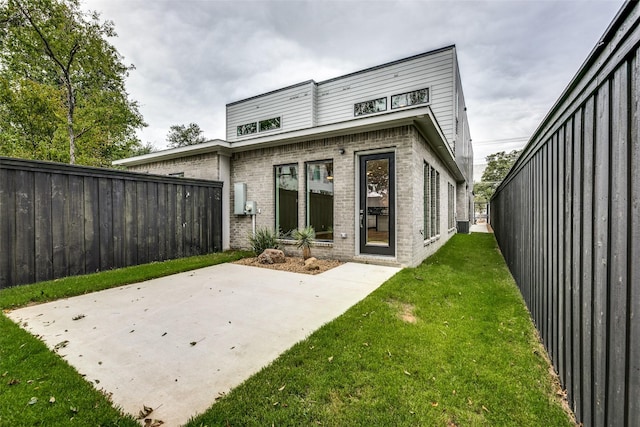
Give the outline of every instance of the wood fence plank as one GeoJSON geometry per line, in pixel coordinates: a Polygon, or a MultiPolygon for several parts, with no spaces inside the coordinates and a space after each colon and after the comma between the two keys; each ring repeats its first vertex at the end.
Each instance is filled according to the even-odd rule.
{"type": "Polygon", "coordinates": [[[125,191],[124,236],[125,259],[124,264],[126,266],[131,266],[137,264],[137,231],[137,185],[135,181],[129,180],[124,180],[125,191]]]}
{"type": "Polygon", "coordinates": [[[68,175],[64,174],[50,173],[51,179],[51,209],[52,221],[57,225],[51,228],[53,252],[53,278],[61,278],[69,275],[69,263],[66,236],[66,230],[67,224],[66,219],[67,201],[69,188],[68,185],[68,175]],[[52,218],[58,219],[55,222],[52,218]]]}
{"type": "Polygon", "coordinates": [[[125,256],[125,198],[125,189],[124,180],[120,179],[112,179],[112,233],[113,255],[113,264],[112,268],[118,268],[126,265],[125,256]]]}
{"type": "Polygon", "coordinates": [[[572,274],[572,323],[574,327],[572,331],[573,337],[573,347],[572,351],[573,361],[573,386],[570,402],[578,419],[583,420],[582,375],[583,333],[582,312],[582,228],[583,218],[582,199],[583,191],[582,186],[583,181],[582,176],[583,152],[582,138],[583,134],[582,121],[582,108],[574,114],[574,137],[572,163],[573,190],[572,209],[572,262],[571,266],[572,274]]]}
{"type": "Polygon", "coordinates": [[[84,253],[85,238],[84,234],[85,228],[84,219],[85,221],[84,197],[84,178],[80,176],[69,175],[68,199],[66,215],[65,240],[67,243],[67,258],[69,262],[69,275],[77,275],[84,274],[86,265],[84,253]]]}
{"type": "Polygon", "coordinates": [[[98,178],[86,176],[84,180],[84,213],[85,263],[85,269],[86,273],[92,273],[100,270],[100,240],[99,211],[100,207],[99,202],[99,195],[98,178]]]}
{"type": "Polygon", "coordinates": [[[147,186],[145,182],[137,182],[136,185],[137,224],[137,255],[138,263],[142,264],[150,262],[149,251],[147,240],[148,229],[147,206],[147,186]]]}
{"type": "Polygon", "coordinates": [[[35,227],[35,281],[41,281],[48,280],[53,277],[53,248],[52,235],[51,231],[53,227],[52,220],[52,211],[51,174],[47,173],[34,173],[35,185],[35,213],[34,217],[35,227]]]}
{"type": "Polygon", "coordinates": [[[35,243],[34,210],[35,193],[34,178],[32,173],[25,171],[18,171],[15,177],[16,217],[15,219],[16,229],[19,235],[15,242],[15,256],[16,262],[15,267],[16,277],[16,281],[20,283],[30,283],[35,281],[35,254],[33,248],[35,243]]]}
{"type": "Polygon", "coordinates": [[[5,255],[0,257],[0,289],[14,285],[13,276],[14,272],[15,254],[13,250],[15,246],[15,200],[14,177],[15,171],[0,167],[0,253],[5,255]]]}
{"type": "Polygon", "coordinates": [[[609,220],[609,153],[609,118],[610,94],[608,84],[603,84],[598,92],[596,99],[596,137],[594,143],[594,156],[595,160],[594,175],[594,250],[593,258],[594,278],[593,310],[594,314],[593,329],[594,356],[593,373],[594,377],[593,386],[595,408],[594,425],[605,425],[606,417],[605,407],[607,382],[606,373],[606,367],[608,362],[607,333],[606,325],[608,314],[607,308],[609,287],[608,262],[609,238],[608,234],[609,220]]]}

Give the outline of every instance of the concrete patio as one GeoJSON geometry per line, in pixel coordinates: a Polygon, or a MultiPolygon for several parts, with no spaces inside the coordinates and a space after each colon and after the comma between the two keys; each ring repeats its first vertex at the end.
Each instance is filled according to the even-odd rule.
{"type": "Polygon", "coordinates": [[[217,397],[228,391],[271,362],[280,354],[324,324],[337,317],[378,287],[397,272],[399,268],[351,263],[347,263],[316,276],[264,269],[233,264],[224,264],[144,282],[12,311],[8,316],[45,342],[50,349],[55,350],[97,388],[111,394],[115,405],[136,416],[146,406],[154,409],[147,417],[164,421],[164,426],[179,426],[214,403],[217,397]]]}

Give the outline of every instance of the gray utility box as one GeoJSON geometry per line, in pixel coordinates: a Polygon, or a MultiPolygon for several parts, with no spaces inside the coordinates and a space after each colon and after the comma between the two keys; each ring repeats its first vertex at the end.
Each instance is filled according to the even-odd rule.
{"type": "Polygon", "coordinates": [[[234,183],[234,215],[244,215],[247,213],[245,212],[247,197],[247,188],[246,183],[234,183]]]}

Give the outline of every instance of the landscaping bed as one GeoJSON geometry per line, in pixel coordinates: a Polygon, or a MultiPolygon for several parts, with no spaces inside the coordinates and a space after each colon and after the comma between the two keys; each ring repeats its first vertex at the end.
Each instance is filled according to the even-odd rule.
{"type": "Polygon", "coordinates": [[[305,264],[302,257],[286,257],[284,263],[263,264],[259,262],[257,257],[251,257],[242,259],[234,262],[237,264],[266,268],[283,271],[308,274],[319,274],[341,265],[342,261],[332,260],[318,259],[313,263],[318,266],[318,269],[312,270],[305,269],[305,264]]]}

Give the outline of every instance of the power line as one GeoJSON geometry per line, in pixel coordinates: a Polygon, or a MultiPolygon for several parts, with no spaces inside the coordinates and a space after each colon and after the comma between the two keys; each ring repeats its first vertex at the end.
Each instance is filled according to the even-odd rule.
{"type": "Polygon", "coordinates": [[[472,141],[472,144],[476,145],[477,144],[491,144],[498,143],[519,142],[527,142],[529,138],[525,136],[526,137],[519,137],[500,139],[493,140],[477,141],[472,141]]]}

